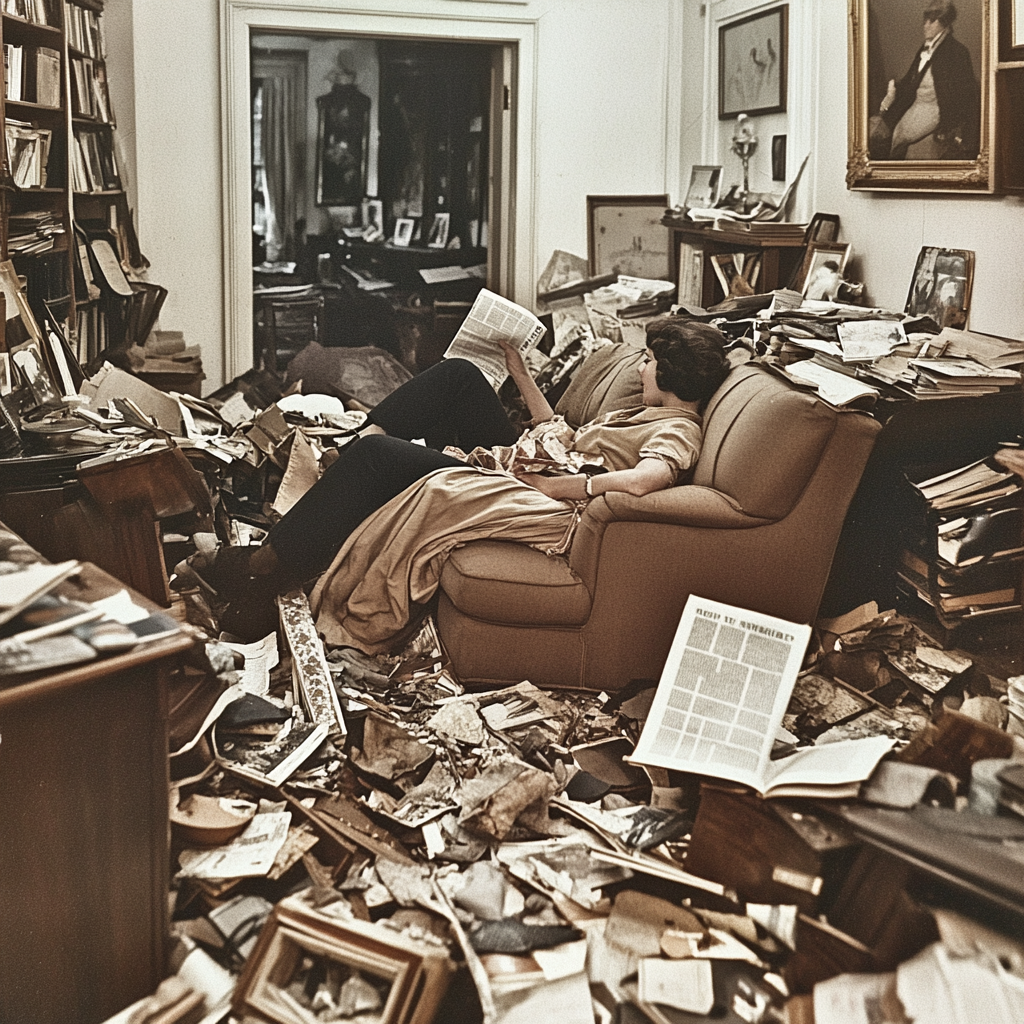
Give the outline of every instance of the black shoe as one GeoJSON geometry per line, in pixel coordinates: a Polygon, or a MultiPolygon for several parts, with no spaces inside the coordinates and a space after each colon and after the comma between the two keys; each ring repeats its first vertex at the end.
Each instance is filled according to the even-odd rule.
{"type": "Polygon", "coordinates": [[[253,553],[259,549],[260,545],[220,546],[212,556],[197,552],[174,567],[175,578],[171,585],[174,590],[197,586],[223,601],[232,601],[245,590],[252,577],[249,570],[249,562],[253,553]]]}

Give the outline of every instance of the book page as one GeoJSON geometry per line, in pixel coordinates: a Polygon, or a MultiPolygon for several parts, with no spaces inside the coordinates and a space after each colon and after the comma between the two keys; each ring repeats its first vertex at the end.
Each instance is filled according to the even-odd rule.
{"type": "Polygon", "coordinates": [[[769,768],[772,745],[792,692],[811,631],[809,627],[690,595],[684,610],[646,723],[631,762],[715,776],[763,789],[769,768]]]}
{"type": "Polygon", "coordinates": [[[766,773],[768,785],[763,788],[767,794],[777,787],[798,785],[819,786],[832,786],[863,781],[869,777],[883,756],[891,750],[894,741],[885,735],[833,742],[801,749],[789,756],[771,763],[766,773]]]}
{"type": "Polygon", "coordinates": [[[466,319],[459,329],[443,357],[447,358],[460,357],[476,364],[497,388],[508,376],[504,355],[498,344],[499,339],[505,339],[524,354],[542,338],[545,329],[537,317],[524,308],[486,289],[481,289],[466,319]]]}
{"type": "Polygon", "coordinates": [[[841,406],[862,398],[877,398],[879,393],[877,389],[845,374],[834,371],[816,362],[812,358],[791,363],[785,367],[785,372],[796,381],[814,386],[821,398],[833,405],[841,406]]]}

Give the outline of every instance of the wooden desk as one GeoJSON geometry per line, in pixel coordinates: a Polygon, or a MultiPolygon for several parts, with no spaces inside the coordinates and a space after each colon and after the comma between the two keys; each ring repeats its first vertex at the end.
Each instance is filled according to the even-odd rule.
{"type": "Polygon", "coordinates": [[[701,252],[700,306],[707,308],[721,301],[726,297],[710,261],[710,256],[737,252],[761,254],[761,266],[756,285],[757,292],[767,292],[786,286],[803,257],[804,245],[802,238],[767,239],[738,230],[720,230],[707,227],[681,226],[669,217],[662,221],[670,230],[670,279],[680,286],[679,302],[683,302],[683,291],[680,279],[680,252],[683,245],[691,247],[683,253],[701,252]]]}
{"type": "MultiPolygon", "coordinates": [[[[169,871],[166,677],[194,640],[183,633],[121,654],[24,681],[0,681],[0,1019],[27,1024],[96,1024],[153,991],[165,975],[169,871]]],[[[84,567],[90,596],[98,598],[123,586],[93,566],[84,567]]]]}

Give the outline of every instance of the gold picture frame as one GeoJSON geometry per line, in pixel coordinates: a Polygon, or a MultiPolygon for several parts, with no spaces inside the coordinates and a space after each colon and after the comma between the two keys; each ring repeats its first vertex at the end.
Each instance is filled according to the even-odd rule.
{"type": "Polygon", "coordinates": [[[925,0],[910,4],[903,0],[848,0],[849,28],[848,137],[847,187],[852,190],[931,192],[993,193],[996,188],[994,104],[992,82],[994,26],[993,0],[959,0],[957,18],[935,45],[934,54],[921,63],[923,12],[930,4],[925,0]],[[941,67],[943,77],[957,77],[956,86],[934,90],[960,95],[971,88],[965,69],[964,56],[969,56],[977,90],[977,123],[972,100],[963,104],[956,119],[940,110],[940,123],[930,134],[907,145],[908,131],[892,123],[912,92],[917,97],[914,75],[923,75],[941,67]],[[942,46],[957,59],[938,57],[942,46]]]}

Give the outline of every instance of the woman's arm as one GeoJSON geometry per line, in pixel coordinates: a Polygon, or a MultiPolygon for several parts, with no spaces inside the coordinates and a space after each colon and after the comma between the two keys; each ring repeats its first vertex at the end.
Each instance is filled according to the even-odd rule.
{"type": "Polygon", "coordinates": [[[584,500],[611,491],[622,491],[639,497],[671,486],[675,481],[676,474],[670,465],[662,459],[649,457],[643,459],[632,469],[612,472],[591,477],[591,496],[586,493],[586,477],[581,474],[564,476],[546,476],[539,474],[527,474],[520,477],[523,482],[529,484],[548,496],[560,500],[584,500]]]}
{"type": "Polygon", "coordinates": [[[554,417],[554,412],[526,367],[520,351],[503,340],[498,342],[504,352],[506,365],[526,404],[534,424],[549,421],[554,417]]]}

